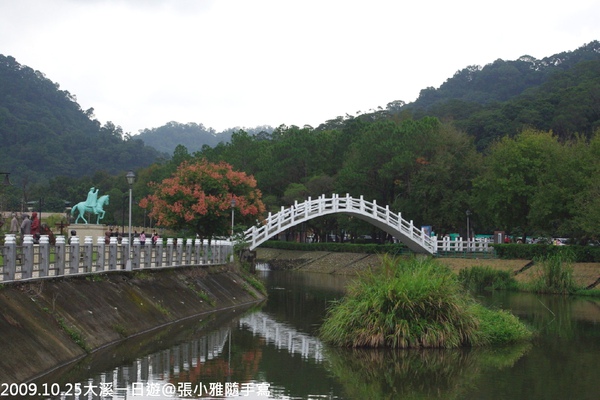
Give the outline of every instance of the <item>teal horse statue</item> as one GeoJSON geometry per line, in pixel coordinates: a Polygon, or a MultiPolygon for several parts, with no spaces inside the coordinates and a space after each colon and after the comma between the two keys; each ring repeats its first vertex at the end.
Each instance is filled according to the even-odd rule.
{"type": "Polygon", "coordinates": [[[88,206],[86,201],[80,202],[75,205],[71,210],[71,216],[74,216],[76,210],[78,211],[78,215],[74,223],[76,224],[80,218],[87,224],[88,222],[84,216],[85,212],[89,212],[97,215],[97,224],[99,224],[99,221],[104,218],[105,214],[103,207],[109,203],[109,195],[101,195],[98,199],[94,206],[88,206]]]}

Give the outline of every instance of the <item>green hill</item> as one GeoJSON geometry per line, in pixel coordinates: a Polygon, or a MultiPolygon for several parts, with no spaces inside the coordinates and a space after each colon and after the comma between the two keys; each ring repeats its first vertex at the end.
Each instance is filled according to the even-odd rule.
{"type": "Polygon", "coordinates": [[[514,61],[497,60],[483,67],[470,66],[459,71],[437,89],[431,88],[423,89],[415,102],[403,106],[398,112],[410,112],[416,119],[426,115],[437,117],[443,121],[453,121],[457,126],[474,137],[479,149],[483,149],[496,139],[506,135],[514,135],[526,127],[552,131],[564,140],[578,134],[589,136],[600,126],[600,112],[598,108],[600,88],[600,42],[594,41],[571,52],[564,52],[538,60],[530,56],[523,56],[514,61]]]}
{"type": "Polygon", "coordinates": [[[0,55],[0,154],[0,172],[11,172],[11,180],[31,183],[47,181],[50,177],[61,176],[78,177],[92,174],[96,171],[103,170],[110,173],[147,166],[153,163],[159,155],[158,151],[145,145],[141,140],[123,134],[122,129],[109,122],[103,126],[93,118],[93,109],[82,110],[73,94],[61,89],[58,84],[51,81],[41,72],[20,64],[13,57],[0,55]]]}

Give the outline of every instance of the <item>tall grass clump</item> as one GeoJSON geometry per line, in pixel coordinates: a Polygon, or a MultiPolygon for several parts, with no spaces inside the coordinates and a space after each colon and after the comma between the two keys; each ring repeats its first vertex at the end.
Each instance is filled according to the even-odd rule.
{"type": "Polygon", "coordinates": [[[472,291],[491,290],[501,290],[516,289],[518,286],[517,282],[511,272],[508,271],[498,270],[488,266],[475,266],[471,268],[465,268],[460,271],[458,275],[458,279],[464,287],[472,291]]]}
{"type": "Polygon", "coordinates": [[[579,289],[573,278],[573,265],[574,255],[568,252],[549,254],[544,257],[539,257],[535,259],[535,263],[539,264],[538,273],[532,284],[534,290],[539,293],[569,294],[575,292],[579,289]]]}
{"type": "MultiPolygon", "coordinates": [[[[482,309],[461,285],[456,276],[446,267],[429,258],[396,259],[385,255],[382,259],[383,269],[379,272],[370,272],[362,276],[351,285],[345,298],[335,303],[328,311],[320,332],[322,339],[334,345],[352,347],[429,348],[454,348],[466,345],[490,344],[492,335],[480,332],[480,316],[482,309]]],[[[517,319],[507,323],[519,323],[517,319]]],[[[515,337],[510,340],[516,341],[520,339],[515,337]]]]}

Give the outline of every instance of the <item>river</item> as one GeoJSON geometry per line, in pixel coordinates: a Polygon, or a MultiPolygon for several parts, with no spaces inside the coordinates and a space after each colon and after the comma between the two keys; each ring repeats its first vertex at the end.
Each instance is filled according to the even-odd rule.
{"type": "Polygon", "coordinates": [[[138,399],[203,398],[292,399],[558,399],[599,399],[600,369],[596,367],[600,358],[600,301],[587,298],[572,298],[515,293],[482,293],[478,298],[488,306],[508,309],[534,328],[537,334],[533,342],[499,348],[447,350],[376,350],[328,348],[315,335],[330,301],[341,298],[349,278],[316,273],[257,271],[269,291],[269,301],[251,310],[233,310],[202,318],[188,320],[100,351],[32,382],[29,387],[5,385],[0,396],[36,391],[34,398],[69,399],[138,399]]]}

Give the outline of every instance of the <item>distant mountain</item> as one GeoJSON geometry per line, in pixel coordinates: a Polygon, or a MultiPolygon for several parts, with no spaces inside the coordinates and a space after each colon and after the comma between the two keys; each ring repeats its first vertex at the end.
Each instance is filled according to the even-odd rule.
{"type": "MultiPolygon", "coordinates": [[[[178,145],[184,145],[190,153],[201,150],[204,145],[214,147],[220,143],[230,141],[232,133],[242,129],[252,135],[274,132],[272,127],[232,128],[219,133],[198,123],[170,122],[158,128],[146,129],[136,136],[124,134],[121,128],[110,121],[103,126],[94,118],[93,109],[82,110],[73,95],[50,80],[41,72],[20,64],[13,57],[0,55],[0,172],[10,172],[13,180],[25,179],[32,183],[59,176],[76,177],[90,175],[97,171],[105,171],[111,174],[147,166],[162,157],[170,157],[178,145]]],[[[424,88],[415,102],[406,104],[400,100],[392,101],[385,108],[355,117],[348,115],[326,121],[316,129],[343,129],[351,133],[352,119],[419,118],[428,114],[453,123],[473,136],[479,148],[483,149],[499,137],[514,134],[525,126],[551,131],[565,138],[578,134],[590,135],[600,127],[600,42],[594,41],[573,51],[564,52],[538,60],[530,56],[523,56],[513,61],[497,60],[483,67],[469,66],[459,71],[438,88],[424,88]]]]}
{"type": "Polygon", "coordinates": [[[600,42],[594,41],[571,52],[564,52],[539,60],[529,56],[523,56],[514,61],[497,60],[483,67],[470,66],[459,71],[437,89],[429,88],[423,89],[415,102],[386,110],[390,115],[410,115],[413,119],[425,116],[434,116],[443,121],[451,121],[459,128],[473,136],[478,148],[483,150],[500,137],[514,135],[526,127],[552,132],[564,140],[579,134],[589,137],[600,127],[600,42]]]}
{"type": "Polygon", "coordinates": [[[430,87],[421,90],[419,97],[414,102],[407,104],[404,108],[423,114],[428,114],[430,110],[450,100],[485,105],[495,102],[504,102],[521,94],[527,89],[541,85],[549,79],[553,74],[570,70],[576,65],[586,61],[600,61],[600,41],[593,41],[573,51],[567,51],[538,60],[533,57],[525,55],[514,61],[506,61],[499,59],[482,67],[477,65],[469,66],[457,72],[437,89],[430,87]]]}
{"type": "Polygon", "coordinates": [[[204,145],[214,147],[221,142],[230,142],[232,133],[242,129],[246,132],[252,135],[262,132],[272,133],[273,128],[269,126],[260,126],[253,128],[243,128],[237,127],[228,129],[222,132],[218,133],[212,128],[206,128],[203,124],[191,123],[184,124],[172,121],[158,128],[145,129],[135,136],[147,145],[151,146],[161,152],[171,155],[177,146],[181,145],[185,146],[190,153],[200,151],[204,145]]]}
{"type": "Polygon", "coordinates": [[[121,128],[109,122],[103,126],[93,118],[93,109],[82,110],[75,97],[67,91],[60,90],[59,85],[46,78],[44,74],[29,67],[19,64],[13,57],[0,55],[0,172],[11,172],[11,180],[31,182],[45,181],[52,177],[60,176],[81,177],[101,170],[114,174],[126,170],[148,166],[159,157],[158,151],[145,145],[141,140],[123,134],[121,128]]]}

